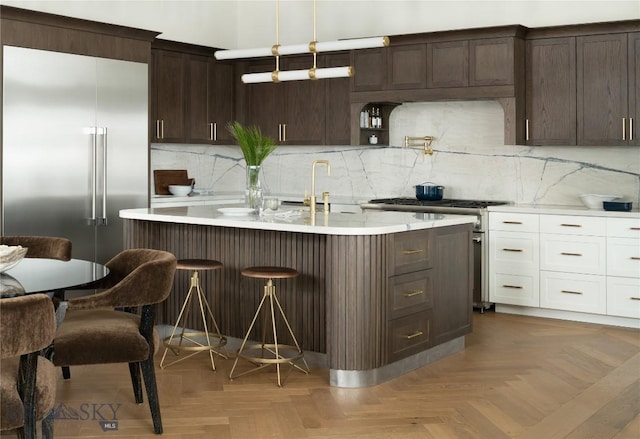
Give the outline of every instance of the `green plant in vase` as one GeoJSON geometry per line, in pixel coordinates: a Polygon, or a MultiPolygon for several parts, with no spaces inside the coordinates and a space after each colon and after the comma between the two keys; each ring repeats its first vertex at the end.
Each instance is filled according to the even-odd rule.
{"type": "Polygon", "coordinates": [[[246,164],[246,180],[245,203],[248,208],[258,209],[262,203],[262,191],[260,181],[260,173],[262,162],[276,149],[277,145],[273,139],[267,136],[263,135],[259,127],[255,126],[250,126],[246,127],[236,121],[229,124],[228,129],[240,146],[244,156],[246,164]]]}

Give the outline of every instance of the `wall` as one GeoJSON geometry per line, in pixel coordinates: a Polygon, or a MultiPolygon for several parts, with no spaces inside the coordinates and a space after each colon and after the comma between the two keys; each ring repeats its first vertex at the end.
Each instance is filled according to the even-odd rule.
{"type": "MultiPolygon", "coordinates": [[[[319,41],[386,34],[398,34],[510,24],[520,24],[533,27],[539,26],[633,19],[640,18],[640,0],[553,1],[545,0],[522,0],[516,1],[482,0],[317,0],[317,34],[319,41]]],[[[143,1],[111,0],[80,1],[76,0],[0,0],[0,4],[87,19],[147,29],[162,32],[161,38],[178,41],[224,48],[269,46],[275,42],[275,0],[147,0],[143,1]]],[[[280,0],[280,42],[284,44],[303,43],[312,39],[312,0],[280,0]]]]}
{"type": "MultiPolygon", "coordinates": [[[[508,1],[459,0],[317,0],[317,35],[319,41],[379,35],[387,35],[517,24],[532,27],[566,24],[622,20],[640,18],[640,1],[607,0],[581,1],[518,0],[508,1]]],[[[275,42],[275,1],[239,1],[238,47],[259,47],[268,46],[275,42]],[[260,17],[259,21],[254,20],[256,16],[260,17]]],[[[288,0],[280,2],[280,44],[300,43],[312,40],[312,0],[288,0]]]]}
{"type": "MultiPolygon", "coordinates": [[[[325,176],[324,169],[319,168],[317,175],[317,193],[328,190],[334,197],[339,196],[358,201],[381,197],[414,196],[413,185],[430,181],[446,186],[445,196],[455,198],[506,200],[519,203],[580,205],[578,195],[584,193],[619,194],[634,202],[634,206],[640,205],[640,147],[523,147],[503,144],[503,111],[498,103],[487,101],[465,102],[418,103],[404,104],[393,111],[390,120],[391,147],[330,147],[280,146],[264,163],[263,181],[270,193],[302,196],[305,188],[310,189],[311,162],[315,159],[328,159],[331,164],[331,177],[325,176]],[[435,137],[432,156],[422,154],[419,149],[402,148],[404,135],[419,136],[430,135],[435,137]]],[[[162,145],[152,145],[152,169],[187,168],[197,187],[213,188],[214,192],[241,192],[244,187],[244,162],[238,147],[224,146],[162,145]]]]}

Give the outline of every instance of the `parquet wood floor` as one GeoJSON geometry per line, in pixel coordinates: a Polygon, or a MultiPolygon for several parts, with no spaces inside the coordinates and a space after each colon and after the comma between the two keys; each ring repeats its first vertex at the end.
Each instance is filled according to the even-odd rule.
{"type": "MultiPolygon", "coordinates": [[[[228,382],[227,376],[233,360],[217,360],[218,372],[210,371],[207,356],[202,354],[157,373],[160,391],[165,438],[199,439],[204,438],[236,439],[267,438],[349,439],[356,438],[379,439],[517,438],[521,439],[592,438],[640,439],[640,331],[629,329],[487,312],[474,315],[474,331],[467,339],[467,347],[464,351],[381,385],[362,389],[329,388],[327,371],[313,369],[311,376],[293,372],[284,388],[276,388],[274,371],[261,372],[228,382]]],[[[72,368],[72,380],[65,382],[60,377],[57,399],[86,419],[56,419],[55,438],[153,438],[148,405],[134,405],[127,366],[122,365],[72,368]],[[117,409],[118,430],[103,432],[96,417],[111,418],[112,408],[117,409]]]]}

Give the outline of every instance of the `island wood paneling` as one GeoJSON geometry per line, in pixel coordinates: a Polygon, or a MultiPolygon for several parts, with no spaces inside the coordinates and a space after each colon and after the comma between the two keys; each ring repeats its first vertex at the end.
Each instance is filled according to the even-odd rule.
{"type": "Polygon", "coordinates": [[[363,370],[376,368],[384,365],[387,360],[386,345],[386,331],[387,251],[389,235],[376,236],[327,236],[327,266],[326,279],[327,287],[330,292],[327,299],[327,325],[329,345],[328,350],[330,368],[342,370],[363,370]]]}
{"type": "MultiPolygon", "coordinates": [[[[166,223],[126,220],[125,246],[153,248],[170,251],[178,258],[204,258],[218,260],[224,264],[222,270],[201,272],[201,284],[222,332],[226,335],[239,338],[244,336],[263,294],[264,281],[242,277],[240,273],[243,268],[251,266],[284,266],[295,268],[300,274],[296,279],[274,280],[278,297],[302,348],[306,350],[324,353],[326,345],[325,332],[325,243],[323,235],[166,223]]],[[[160,305],[156,324],[174,324],[189,287],[190,272],[177,271],[173,291],[168,299],[160,305]]],[[[202,329],[199,318],[191,313],[186,326],[196,329],[202,329]]],[[[284,343],[292,342],[286,336],[286,327],[282,324],[277,330],[284,343]]],[[[262,322],[257,321],[259,332],[262,322]]]]}

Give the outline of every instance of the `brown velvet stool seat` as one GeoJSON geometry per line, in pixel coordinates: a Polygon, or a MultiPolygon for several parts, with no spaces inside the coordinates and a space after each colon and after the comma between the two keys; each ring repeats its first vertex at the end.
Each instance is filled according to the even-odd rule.
{"type": "Polygon", "coordinates": [[[221,269],[224,265],[217,260],[199,259],[179,259],[177,263],[176,270],[187,270],[192,272],[189,289],[175,325],[170,336],[164,339],[165,351],[159,366],[163,369],[193,356],[204,351],[209,351],[212,369],[216,370],[214,359],[214,353],[224,358],[229,358],[225,347],[227,340],[221,333],[208,302],[200,286],[199,271],[208,271],[221,269]],[[194,295],[197,299],[204,331],[189,332],[185,331],[194,295]],[[182,350],[190,353],[169,363],[164,364],[169,349],[178,357],[182,350]],[[209,317],[212,326],[207,325],[209,317]],[[181,327],[179,335],[175,334],[181,327]]]}
{"type": "Polygon", "coordinates": [[[263,267],[251,267],[243,269],[241,273],[244,277],[266,279],[267,283],[264,287],[264,293],[256,312],[239,349],[229,377],[231,379],[260,370],[275,363],[277,372],[277,384],[280,388],[294,367],[306,374],[310,372],[302,351],[277,297],[273,279],[284,279],[297,277],[298,273],[295,269],[284,267],[263,267]],[[279,343],[276,327],[276,308],[286,326],[294,345],[279,343]],[[248,339],[261,312],[263,313],[262,339],[260,343],[247,344],[248,339]],[[237,374],[234,378],[234,372],[240,357],[259,367],[237,374]],[[291,366],[283,380],[280,373],[280,365],[286,363],[291,366]],[[271,328],[273,343],[267,343],[267,327],[271,328]],[[299,360],[303,363],[303,367],[296,364],[299,360]],[[269,309],[264,305],[268,302],[269,309]]]}

